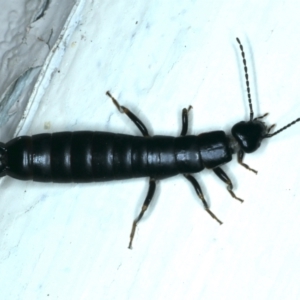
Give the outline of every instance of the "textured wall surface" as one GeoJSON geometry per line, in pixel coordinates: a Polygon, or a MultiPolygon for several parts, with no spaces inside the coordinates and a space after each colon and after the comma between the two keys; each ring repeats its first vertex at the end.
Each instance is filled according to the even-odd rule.
{"type": "Polygon", "coordinates": [[[64,31],[68,31],[73,27],[69,25],[68,19],[75,3],[74,0],[64,1],[62,5],[59,1],[51,1],[47,0],[41,1],[11,1],[9,2],[0,0],[1,7],[0,14],[1,23],[0,28],[0,74],[1,80],[0,85],[2,109],[0,113],[0,119],[1,129],[0,134],[2,142],[10,139],[16,132],[16,128],[21,120],[27,116],[27,112],[31,109],[32,101],[38,86],[34,89],[38,76],[43,68],[48,66],[46,60],[50,55],[53,48],[54,44],[60,40],[60,36],[64,31]]]}
{"type": "MultiPolygon", "coordinates": [[[[13,5],[1,0],[0,51],[1,141],[5,142],[15,135],[31,135],[44,132],[91,130],[139,134],[138,130],[125,115],[120,114],[105,94],[108,89],[124,105],[128,107],[144,121],[151,134],[176,135],[180,133],[181,109],[192,105],[189,134],[195,134],[217,129],[229,132],[234,123],[249,118],[242,62],[235,38],[239,37],[244,46],[248,63],[255,116],[269,112],[266,122],[279,128],[300,116],[299,98],[300,56],[299,4],[295,1],[208,1],[122,1],[44,1],[13,1],[13,5]]],[[[300,243],[298,229],[300,225],[299,124],[263,143],[259,151],[245,157],[245,161],[259,173],[255,175],[237,164],[236,157],[224,167],[234,184],[236,194],[246,201],[242,204],[231,198],[222,182],[208,170],[195,176],[201,185],[212,210],[225,223],[220,227],[204,210],[192,187],[181,175],[160,182],[152,204],[138,228],[132,250],[127,249],[132,221],[139,212],[147,191],[148,179],[86,184],[47,184],[3,178],[0,183],[0,299],[159,299],[300,299],[300,243]]]]}

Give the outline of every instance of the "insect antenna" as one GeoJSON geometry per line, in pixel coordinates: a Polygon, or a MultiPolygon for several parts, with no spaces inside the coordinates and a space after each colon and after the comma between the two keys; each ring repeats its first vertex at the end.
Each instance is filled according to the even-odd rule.
{"type": "MultiPolygon", "coordinates": [[[[250,121],[252,121],[254,115],[252,105],[250,89],[248,72],[247,67],[245,55],[243,47],[239,39],[240,38],[236,38],[240,48],[243,61],[245,77],[246,81],[247,90],[248,100],[250,111],[250,121]]],[[[297,118],[297,119],[293,121],[285,126],[278,130],[273,133],[269,133],[270,131],[275,125],[273,125],[268,129],[267,134],[265,134],[264,138],[269,138],[283,131],[296,123],[300,121],[300,118],[297,118]]],[[[263,115],[263,116],[255,118],[254,120],[262,118],[266,116],[267,114],[263,115]]]]}
{"type": "Polygon", "coordinates": [[[247,89],[248,100],[250,111],[250,121],[254,120],[253,119],[254,113],[253,113],[251,97],[249,82],[249,78],[247,68],[246,60],[245,55],[242,44],[238,38],[236,38],[237,41],[240,47],[241,53],[243,60],[244,70],[246,83],[247,89]]]}
{"type": "Polygon", "coordinates": [[[269,134],[269,133],[264,136],[264,138],[269,138],[283,131],[289,127],[300,121],[300,118],[297,118],[297,119],[293,121],[285,126],[278,130],[273,133],[269,134]]]}

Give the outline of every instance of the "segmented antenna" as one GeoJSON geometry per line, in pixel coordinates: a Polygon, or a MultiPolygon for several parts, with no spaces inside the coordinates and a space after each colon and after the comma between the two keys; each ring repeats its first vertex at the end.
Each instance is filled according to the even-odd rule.
{"type": "Polygon", "coordinates": [[[241,53],[243,60],[244,70],[246,83],[247,89],[248,100],[250,111],[250,121],[254,120],[253,119],[254,113],[253,113],[251,97],[249,82],[249,79],[247,70],[247,66],[246,62],[245,55],[242,44],[238,38],[236,38],[237,41],[240,47],[241,53]]]}
{"type": "Polygon", "coordinates": [[[280,129],[274,132],[275,133],[267,134],[263,137],[265,138],[269,138],[283,131],[289,127],[300,121],[300,118],[297,118],[297,119],[288,124],[280,129]]]}
{"type": "MultiPolygon", "coordinates": [[[[246,60],[245,55],[242,44],[241,43],[239,39],[240,38],[236,38],[237,42],[238,42],[243,60],[244,70],[246,82],[247,90],[248,100],[250,111],[250,121],[252,121],[254,115],[252,107],[251,95],[250,90],[248,73],[247,68],[246,60]]],[[[296,123],[300,121],[300,118],[297,118],[297,119],[293,121],[285,126],[278,130],[273,133],[268,133],[263,137],[265,138],[269,138],[283,131],[296,123]]],[[[261,117],[255,118],[257,119],[265,117],[268,114],[266,114],[261,117]]],[[[272,125],[267,132],[268,132],[272,129],[274,125],[272,125]]]]}

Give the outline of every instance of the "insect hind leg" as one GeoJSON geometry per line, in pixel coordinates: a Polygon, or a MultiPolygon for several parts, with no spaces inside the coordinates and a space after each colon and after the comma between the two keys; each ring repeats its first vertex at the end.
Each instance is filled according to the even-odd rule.
{"type": "Polygon", "coordinates": [[[114,104],[121,113],[125,113],[138,128],[141,132],[144,137],[149,136],[148,131],[146,127],[140,119],[127,108],[126,107],[119,104],[117,100],[113,97],[109,91],[107,91],[106,94],[109,98],[110,97],[114,104]]]}
{"type": "Polygon", "coordinates": [[[154,178],[150,178],[149,181],[149,187],[147,195],[140,212],[138,216],[134,221],[132,225],[132,227],[130,235],[130,240],[128,248],[131,249],[132,249],[132,244],[137,226],[138,222],[141,220],[151,201],[154,195],[154,194],[156,187],[156,183],[154,178]]]}

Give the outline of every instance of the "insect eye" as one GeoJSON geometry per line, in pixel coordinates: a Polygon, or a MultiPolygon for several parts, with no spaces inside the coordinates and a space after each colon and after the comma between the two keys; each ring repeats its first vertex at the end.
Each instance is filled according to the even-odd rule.
{"type": "Polygon", "coordinates": [[[237,141],[242,150],[247,153],[251,153],[257,150],[260,146],[261,142],[265,135],[267,130],[265,125],[261,122],[256,120],[257,121],[251,121],[247,122],[243,121],[238,123],[233,126],[231,131],[233,136],[237,141]]]}

